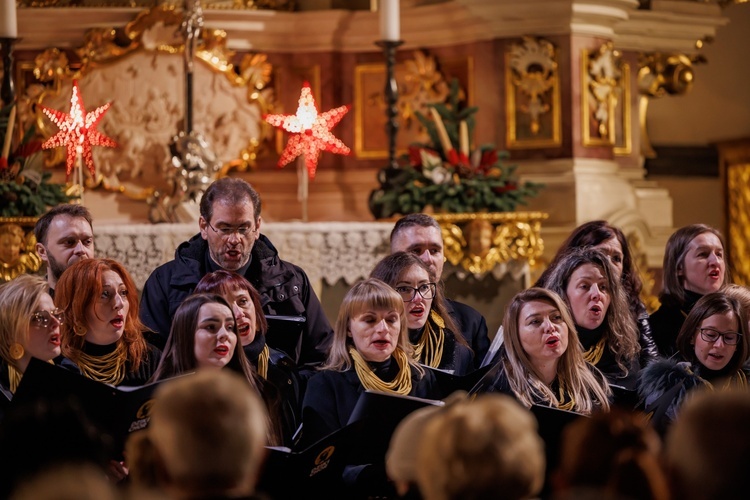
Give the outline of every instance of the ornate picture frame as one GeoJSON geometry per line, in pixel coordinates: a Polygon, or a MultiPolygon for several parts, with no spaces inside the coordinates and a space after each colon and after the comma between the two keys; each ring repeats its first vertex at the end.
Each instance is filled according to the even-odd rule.
{"type": "MultiPolygon", "coordinates": [[[[473,104],[474,85],[473,81],[474,59],[470,57],[453,60],[440,60],[421,51],[415,51],[413,58],[396,65],[395,73],[399,88],[398,115],[400,126],[397,136],[397,155],[405,154],[410,144],[427,140],[415,115],[416,110],[428,116],[426,105],[430,103],[445,102],[449,94],[450,82],[453,78],[457,78],[468,106],[473,104]]],[[[358,64],[355,68],[355,137],[354,152],[357,158],[364,159],[384,160],[388,158],[388,139],[385,128],[386,124],[384,88],[386,79],[386,69],[383,63],[358,64]]]]}
{"type": "Polygon", "coordinates": [[[545,39],[533,37],[523,37],[522,41],[511,44],[505,54],[506,95],[506,146],[510,149],[535,149],[561,146],[562,141],[560,81],[557,59],[557,49],[553,43],[545,39]]]}

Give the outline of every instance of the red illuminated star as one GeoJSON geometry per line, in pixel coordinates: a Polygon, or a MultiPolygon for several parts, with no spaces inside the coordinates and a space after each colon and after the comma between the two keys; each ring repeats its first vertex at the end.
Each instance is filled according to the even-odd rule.
{"type": "Polygon", "coordinates": [[[283,167],[303,153],[305,157],[305,164],[311,179],[315,177],[320,150],[346,155],[350,154],[350,149],[341,141],[333,135],[330,131],[343,117],[349,110],[350,106],[342,106],[319,114],[316,108],[314,98],[311,92],[309,83],[305,82],[302,88],[297,111],[295,115],[272,114],[263,117],[271,125],[281,128],[292,134],[278,162],[278,167],[283,167]]]}
{"type": "Polygon", "coordinates": [[[74,81],[70,105],[70,110],[69,114],[42,106],[42,110],[60,130],[42,144],[42,149],[50,149],[62,146],[67,146],[66,171],[66,177],[69,177],[76,164],[77,158],[80,153],[92,177],[96,175],[91,146],[117,147],[117,142],[95,129],[105,113],[110,108],[111,102],[103,105],[90,112],[86,112],[77,81],[74,81]]]}

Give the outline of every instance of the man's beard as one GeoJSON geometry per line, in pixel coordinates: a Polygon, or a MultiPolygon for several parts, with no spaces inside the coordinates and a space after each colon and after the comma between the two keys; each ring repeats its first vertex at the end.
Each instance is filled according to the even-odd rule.
{"type": "Polygon", "coordinates": [[[47,251],[48,265],[48,270],[52,275],[56,282],[59,281],[62,274],[69,266],[63,264],[58,261],[47,251]]]}

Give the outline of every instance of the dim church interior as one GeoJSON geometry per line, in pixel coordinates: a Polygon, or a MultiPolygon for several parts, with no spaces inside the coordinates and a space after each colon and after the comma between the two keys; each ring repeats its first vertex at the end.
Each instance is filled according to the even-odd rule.
{"type": "MultiPolygon", "coordinates": [[[[465,104],[478,107],[471,142],[476,145],[491,143],[509,154],[520,180],[545,184],[524,210],[548,213],[540,228],[545,250],[535,267],[511,262],[478,276],[449,263],[446,284],[451,295],[476,307],[487,317],[491,332],[499,325],[504,304],[535,275],[572,228],[588,220],[605,219],[623,228],[640,253],[642,266],[658,275],[665,241],[674,228],[699,221],[729,231],[733,221],[726,198],[749,196],[730,183],[729,167],[748,165],[750,69],[744,62],[744,35],[750,27],[750,6],[732,2],[589,0],[583,10],[575,0],[551,0],[543,11],[526,0],[400,0],[400,39],[395,68],[400,94],[397,151],[404,154],[410,142],[425,140],[414,111],[425,111],[427,103],[445,101],[451,80],[458,80],[465,104]],[[546,87],[534,97],[533,79],[546,87]]],[[[378,186],[377,173],[388,161],[384,89],[386,71],[375,1],[268,0],[260,11],[225,2],[203,2],[204,29],[195,57],[193,109],[195,128],[207,136],[226,174],[246,178],[262,195],[264,230],[280,248],[282,257],[306,268],[332,321],[345,291],[383,255],[392,221],[376,221],[368,208],[369,193],[378,186]],[[266,113],[293,113],[304,81],[308,81],[320,111],[350,104],[351,110],[332,131],[352,152],[347,156],[323,153],[303,204],[298,198],[300,179],[294,162],[282,169],[275,167],[288,136],[267,126],[262,119],[266,113]]],[[[150,224],[147,197],[155,187],[165,189],[169,140],[179,129],[184,112],[183,58],[177,36],[181,11],[133,6],[110,8],[113,3],[88,0],[72,6],[51,1],[40,7],[21,0],[18,9],[18,37],[13,50],[20,123],[33,123],[32,102],[64,110],[76,77],[89,108],[113,102],[100,128],[120,143],[118,149],[94,148],[94,159],[101,175],[96,187],[86,187],[85,202],[95,216],[98,250],[131,264],[138,282],[144,281],[151,265],[170,259],[176,244],[197,231],[189,210],[174,224],[150,224]]],[[[56,168],[54,178],[64,180],[64,169],[56,168]]]]}

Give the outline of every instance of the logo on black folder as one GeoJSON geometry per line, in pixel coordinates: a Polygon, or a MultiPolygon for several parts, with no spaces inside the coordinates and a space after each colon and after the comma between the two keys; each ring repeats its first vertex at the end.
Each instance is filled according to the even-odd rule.
{"type": "Polygon", "coordinates": [[[335,450],[335,446],[328,446],[319,453],[314,462],[315,466],[311,471],[309,477],[311,477],[323,470],[329,465],[331,458],[335,450]]]}
{"type": "Polygon", "coordinates": [[[150,399],[140,406],[140,407],[136,413],[136,418],[131,424],[128,432],[132,432],[143,429],[148,425],[150,418],[150,413],[152,405],[154,400],[150,399]]]}

